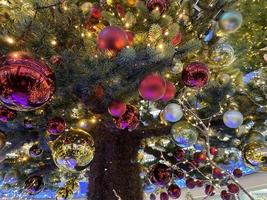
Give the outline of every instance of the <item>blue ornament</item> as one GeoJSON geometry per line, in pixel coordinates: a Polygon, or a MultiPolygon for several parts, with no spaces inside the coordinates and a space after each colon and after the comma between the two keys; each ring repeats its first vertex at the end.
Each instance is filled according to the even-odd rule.
{"type": "Polygon", "coordinates": [[[204,42],[207,44],[212,40],[215,34],[215,31],[211,29],[209,30],[205,33],[204,40],[204,42]]]}
{"type": "Polygon", "coordinates": [[[219,25],[222,31],[223,30],[225,32],[231,33],[236,31],[237,30],[241,27],[243,21],[243,17],[242,16],[239,12],[235,11],[226,11],[220,16],[219,21],[219,25]]]}
{"type": "Polygon", "coordinates": [[[181,106],[175,103],[171,103],[169,104],[164,108],[163,112],[163,116],[164,120],[168,121],[169,122],[176,122],[180,120],[183,116],[183,111],[181,106]]]}
{"type": "Polygon", "coordinates": [[[143,188],[144,192],[147,193],[152,193],[156,190],[156,186],[155,185],[150,183],[146,183],[143,188]]]}
{"type": "Polygon", "coordinates": [[[224,113],[223,117],[223,121],[226,126],[230,128],[237,128],[242,125],[243,121],[243,116],[239,111],[235,110],[230,110],[225,113],[224,113]]]}

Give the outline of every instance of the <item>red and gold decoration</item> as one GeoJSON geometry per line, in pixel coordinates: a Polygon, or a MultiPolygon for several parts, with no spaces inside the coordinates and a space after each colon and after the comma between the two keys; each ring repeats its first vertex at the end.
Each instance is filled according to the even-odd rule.
{"type": "Polygon", "coordinates": [[[16,118],[17,114],[16,111],[12,110],[10,110],[10,109],[0,105],[0,121],[5,122],[11,121],[16,118]]]}
{"type": "Polygon", "coordinates": [[[210,74],[209,71],[208,67],[203,63],[199,62],[192,62],[185,66],[182,73],[182,80],[185,85],[189,87],[196,88],[201,88],[205,86],[208,82],[210,74]]]}
{"type": "Polygon", "coordinates": [[[132,131],[136,129],[140,123],[139,116],[139,112],[137,108],[131,105],[127,105],[126,110],[126,112],[121,116],[117,118],[113,118],[113,120],[116,126],[116,128],[124,130],[132,131]]]}
{"type": "Polygon", "coordinates": [[[15,57],[16,54],[12,54],[11,56],[7,56],[0,64],[0,100],[2,104],[9,108],[13,110],[22,111],[27,111],[34,110],[39,108],[50,100],[53,95],[55,91],[55,78],[54,74],[51,69],[39,60],[34,59],[23,56],[24,57],[19,56],[15,57]]]}
{"type": "Polygon", "coordinates": [[[64,132],[66,127],[66,124],[64,119],[60,117],[53,117],[48,120],[47,128],[47,132],[50,134],[54,135],[58,135],[64,132]]]}
{"type": "Polygon", "coordinates": [[[24,189],[27,194],[31,195],[35,195],[39,193],[43,190],[44,186],[44,182],[42,176],[37,175],[33,175],[26,179],[25,183],[24,184],[24,189]]]}

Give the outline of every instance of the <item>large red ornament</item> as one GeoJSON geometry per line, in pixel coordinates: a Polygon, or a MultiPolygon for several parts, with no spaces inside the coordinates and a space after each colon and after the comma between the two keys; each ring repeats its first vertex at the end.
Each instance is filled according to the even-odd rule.
{"type": "Polygon", "coordinates": [[[109,112],[111,116],[115,117],[119,117],[123,115],[126,111],[126,104],[123,102],[119,100],[112,100],[108,107],[108,112],[109,112]]]}
{"type": "Polygon", "coordinates": [[[66,125],[65,120],[59,117],[52,117],[54,118],[50,118],[47,125],[47,129],[48,133],[52,134],[53,135],[58,135],[64,132],[64,131],[66,127],[66,125]]]}
{"type": "Polygon", "coordinates": [[[163,186],[167,185],[170,181],[172,177],[172,169],[166,165],[161,163],[158,163],[153,166],[151,171],[150,172],[149,176],[152,183],[159,186],[163,186]]]}
{"type": "Polygon", "coordinates": [[[30,58],[14,57],[18,54],[13,54],[13,56],[7,56],[4,60],[0,61],[0,100],[2,104],[13,110],[22,111],[27,111],[34,110],[40,107],[50,100],[55,91],[55,78],[54,74],[51,69],[41,62],[35,59],[30,58]]]}
{"type": "Polygon", "coordinates": [[[149,11],[151,11],[157,8],[158,8],[161,13],[162,13],[168,8],[168,4],[169,4],[168,0],[148,0],[146,5],[149,11]]]}
{"type": "Polygon", "coordinates": [[[167,102],[171,100],[175,97],[176,92],[176,88],[174,84],[171,82],[166,82],[166,88],[164,96],[161,98],[162,101],[167,102]]]}
{"type": "Polygon", "coordinates": [[[171,184],[168,188],[167,193],[168,191],[168,194],[171,198],[176,199],[180,197],[181,195],[181,190],[179,186],[175,184],[171,184]]]}
{"type": "Polygon", "coordinates": [[[3,106],[0,106],[0,121],[5,122],[11,121],[11,120],[15,119],[17,114],[16,111],[11,110],[3,106]]]}
{"type": "Polygon", "coordinates": [[[113,118],[113,120],[115,124],[118,129],[128,129],[128,131],[132,131],[137,128],[140,122],[139,119],[139,112],[137,108],[133,106],[129,105],[126,106],[126,111],[123,115],[118,118],[113,118]]]}
{"type": "Polygon", "coordinates": [[[109,26],[107,27],[106,27],[99,33],[97,41],[98,48],[109,55],[115,55],[121,50],[126,47],[128,42],[127,35],[124,30],[116,26],[109,26]]]}
{"type": "Polygon", "coordinates": [[[166,89],[166,83],[164,79],[158,74],[157,73],[153,73],[148,75],[147,75],[140,81],[139,86],[139,93],[142,98],[146,100],[155,101],[160,99],[164,96],[166,89]]]}
{"type": "Polygon", "coordinates": [[[207,66],[203,63],[199,62],[192,62],[185,67],[182,73],[182,80],[185,85],[189,87],[196,88],[201,88],[205,86],[208,82],[209,78],[209,70],[207,66]]]}

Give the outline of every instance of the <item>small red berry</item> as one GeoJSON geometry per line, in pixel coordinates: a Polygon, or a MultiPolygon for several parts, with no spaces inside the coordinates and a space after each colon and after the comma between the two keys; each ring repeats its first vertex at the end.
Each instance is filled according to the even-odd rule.
{"type": "Polygon", "coordinates": [[[189,178],[186,180],[186,185],[189,189],[193,189],[195,186],[196,184],[194,180],[195,179],[189,178]]]}
{"type": "Polygon", "coordinates": [[[215,167],[214,169],[213,167],[212,175],[213,173],[213,178],[218,179],[222,179],[223,177],[223,175],[221,169],[217,167],[215,167]]]}
{"type": "Polygon", "coordinates": [[[239,192],[239,187],[235,184],[232,183],[227,186],[230,193],[231,193],[235,194],[239,192]]]}
{"type": "Polygon", "coordinates": [[[202,152],[196,152],[194,155],[194,159],[196,162],[203,163],[206,161],[207,157],[206,153],[202,152]]]}
{"type": "Polygon", "coordinates": [[[243,173],[242,170],[241,170],[238,168],[233,171],[233,175],[238,178],[242,177],[243,173]]]}
{"type": "Polygon", "coordinates": [[[210,154],[214,156],[216,156],[218,153],[218,149],[215,147],[210,147],[210,154]]]}

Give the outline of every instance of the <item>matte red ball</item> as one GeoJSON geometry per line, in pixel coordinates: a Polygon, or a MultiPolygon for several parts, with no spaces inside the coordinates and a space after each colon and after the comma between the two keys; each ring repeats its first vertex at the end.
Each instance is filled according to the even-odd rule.
{"type": "Polygon", "coordinates": [[[111,116],[115,117],[119,117],[123,115],[126,111],[126,104],[123,102],[119,100],[112,100],[108,107],[108,111],[111,116]]]}
{"type": "Polygon", "coordinates": [[[222,179],[223,178],[223,174],[220,168],[216,167],[212,169],[214,170],[212,172],[213,178],[218,179],[222,179]]]}
{"type": "Polygon", "coordinates": [[[210,154],[214,156],[216,156],[218,153],[218,149],[215,147],[210,147],[210,154]]]}
{"type": "Polygon", "coordinates": [[[3,106],[0,106],[0,121],[5,122],[7,122],[15,119],[17,115],[16,111],[10,110],[10,109],[3,106]]]}
{"type": "Polygon", "coordinates": [[[222,190],[220,196],[222,200],[231,200],[233,195],[232,194],[227,192],[226,190],[222,190]]]}
{"type": "Polygon", "coordinates": [[[140,123],[139,116],[139,112],[137,108],[133,106],[129,105],[127,105],[126,108],[126,112],[121,116],[117,118],[114,117],[113,120],[116,126],[116,128],[124,130],[125,129],[129,130],[127,131],[132,131],[137,128],[140,123]]]}
{"type": "Polygon", "coordinates": [[[180,148],[176,148],[174,152],[174,156],[178,162],[183,161],[185,158],[185,151],[184,150],[180,148]]]}
{"type": "Polygon", "coordinates": [[[167,193],[166,192],[162,192],[160,195],[160,200],[169,200],[169,197],[167,193]]]}
{"type": "Polygon", "coordinates": [[[38,60],[30,58],[17,56],[19,54],[13,53],[12,55],[5,58],[0,61],[0,102],[7,107],[13,110],[22,111],[28,111],[37,109],[43,105],[50,100],[55,91],[55,78],[54,74],[50,68],[43,63],[38,60]]]}
{"type": "Polygon", "coordinates": [[[166,82],[166,89],[164,94],[162,98],[161,99],[162,101],[167,102],[171,100],[175,97],[176,92],[176,88],[174,84],[171,82],[166,82]]]}
{"type": "Polygon", "coordinates": [[[235,194],[239,192],[239,188],[236,184],[232,183],[228,185],[227,184],[228,190],[229,192],[235,194]]]}
{"type": "Polygon", "coordinates": [[[127,46],[128,42],[127,33],[126,35],[125,31],[120,28],[116,26],[106,26],[99,34],[97,40],[97,44],[99,49],[104,52],[111,55],[115,55],[120,51],[127,46]]]}
{"type": "Polygon", "coordinates": [[[206,161],[207,157],[206,153],[202,152],[196,152],[194,155],[194,159],[196,162],[203,163],[206,161]]]}
{"type": "Polygon", "coordinates": [[[101,9],[97,6],[93,6],[91,9],[90,16],[91,17],[98,20],[102,17],[101,9]]]}
{"type": "Polygon", "coordinates": [[[58,135],[64,132],[66,127],[66,125],[65,120],[59,117],[53,117],[48,120],[47,129],[48,133],[49,133],[53,135],[58,135]]]}
{"type": "Polygon", "coordinates": [[[168,195],[172,198],[174,199],[178,199],[181,195],[181,190],[179,186],[175,184],[171,184],[168,188],[167,191],[168,195]]]}
{"type": "Polygon", "coordinates": [[[238,168],[233,171],[233,175],[238,178],[242,177],[243,175],[243,173],[241,169],[238,168]]]}
{"type": "Polygon", "coordinates": [[[166,89],[166,83],[164,79],[158,74],[157,73],[154,73],[147,75],[140,81],[139,86],[139,93],[142,98],[146,100],[152,101],[156,101],[160,99],[164,96],[166,89]]]}
{"type": "Polygon", "coordinates": [[[193,180],[195,179],[189,178],[186,180],[186,184],[187,188],[192,189],[196,186],[196,182],[193,180]]]}
{"type": "Polygon", "coordinates": [[[166,165],[161,163],[156,163],[152,168],[149,174],[150,178],[150,181],[154,184],[160,186],[166,186],[170,181],[172,177],[172,169],[166,165]]]}
{"type": "Polygon", "coordinates": [[[183,69],[182,76],[182,80],[185,85],[189,87],[196,88],[201,88],[205,86],[208,82],[209,78],[209,70],[207,66],[203,63],[199,62],[193,62],[189,64],[183,69]]]}
{"type": "Polygon", "coordinates": [[[209,196],[214,196],[215,194],[214,190],[215,190],[214,186],[210,185],[206,185],[205,190],[205,194],[209,196]]]}

